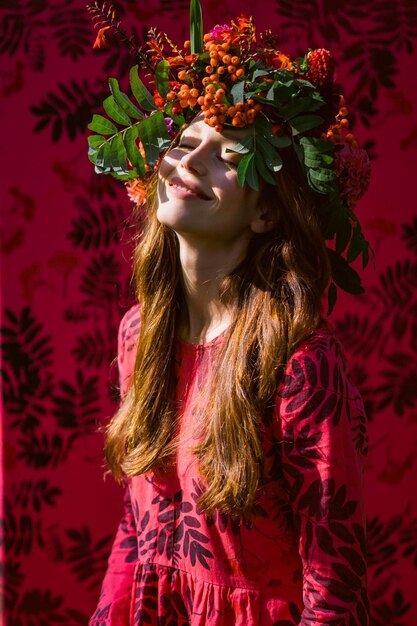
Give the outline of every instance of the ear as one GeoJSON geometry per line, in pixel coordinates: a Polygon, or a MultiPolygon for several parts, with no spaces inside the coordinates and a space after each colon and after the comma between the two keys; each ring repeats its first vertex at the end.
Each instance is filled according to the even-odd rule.
{"type": "Polygon", "coordinates": [[[275,226],[278,220],[277,212],[273,212],[270,207],[265,207],[265,205],[258,205],[257,210],[257,214],[250,224],[250,227],[253,233],[258,234],[263,234],[271,231],[275,226]]]}

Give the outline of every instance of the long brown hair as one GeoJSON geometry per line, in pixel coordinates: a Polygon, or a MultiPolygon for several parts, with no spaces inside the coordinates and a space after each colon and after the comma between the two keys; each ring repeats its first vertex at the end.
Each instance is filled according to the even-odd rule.
{"type": "MultiPolygon", "coordinates": [[[[195,451],[207,488],[199,500],[200,509],[209,512],[216,508],[235,515],[250,515],[262,477],[263,457],[260,429],[265,410],[273,397],[288,359],[300,341],[311,333],[321,322],[321,298],[330,278],[330,265],[324,239],[318,224],[316,200],[312,196],[295,154],[288,150],[282,171],[276,175],[277,186],[265,185],[260,197],[266,211],[275,215],[275,226],[270,232],[253,236],[245,259],[223,281],[220,296],[223,302],[234,306],[234,316],[218,356],[210,384],[213,393],[208,393],[205,427],[195,451]]],[[[175,233],[156,220],[156,180],[149,201],[146,222],[134,255],[134,270],[137,298],[141,306],[141,325],[132,384],[120,408],[107,426],[105,452],[108,467],[117,479],[162,468],[175,452],[175,335],[180,307],[184,305],[180,274],[178,241],[175,233]]]]}

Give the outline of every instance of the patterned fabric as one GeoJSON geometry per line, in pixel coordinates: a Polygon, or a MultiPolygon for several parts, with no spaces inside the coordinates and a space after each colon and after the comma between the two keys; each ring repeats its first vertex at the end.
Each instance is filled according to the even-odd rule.
{"type": "MultiPolygon", "coordinates": [[[[177,340],[177,397],[180,409],[180,443],[176,463],[163,472],[146,474],[127,479],[124,514],[117,532],[97,608],[89,626],[117,626],[154,624],[160,626],[217,626],[368,625],[368,606],[366,588],[365,539],[362,487],[362,462],[367,450],[365,414],[361,397],[347,375],[345,359],[340,345],[327,330],[320,328],[300,345],[287,364],[285,375],[277,391],[274,411],[263,425],[266,483],[257,501],[255,515],[251,523],[237,520],[219,512],[209,516],[201,513],[196,502],[204,487],[191,447],[195,442],[195,426],[201,387],[208,375],[222,337],[203,345],[196,346],[177,340]]],[[[132,375],[140,321],[136,305],[125,314],[119,329],[119,366],[122,396],[126,393],[132,375]]]]}

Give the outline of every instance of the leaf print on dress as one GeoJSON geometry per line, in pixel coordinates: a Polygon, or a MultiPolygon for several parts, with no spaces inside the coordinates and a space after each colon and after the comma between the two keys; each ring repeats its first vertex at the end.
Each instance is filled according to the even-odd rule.
{"type": "MultiPolygon", "coordinates": [[[[182,557],[189,557],[192,567],[198,562],[206,569],[210,569],[209,560],[214,558],[212,552],[204,545],[209,544],[210,538],[201,531],[202,525],[194,511],[194,504],[183,500],[183,490],[177,490],[172,498],[164,498],[159,493],[152,501],[152,505],[157,505],[158,510],[149,530],[148,526],[152,516],[148,510],[142,519],[138,521],[138,533],[140,554],[148,563],[155,552],[161,556],[165,554],[167,560],[175,566],[179,564],[182,557]]],[[[152,478],[146,477],[147,481],[152,483],[152,478]]],[[[138,508],[137,501],[135,505],[138,508]]]]}
{"type": "Polygon", "coordinates": [[[154,624],[156,617],[158,626],[175,626],[179,624],[183,626],[189,626],[189,616],[193,605],[188,601],[192,598],[187,585],[184,590],[180,571],[151,563],[142,565],[138,570],[133,609],[131,613],[131,623],[137,624],[154,624]],[[189,604],[190,612],[187,608],[186,600],[189,604]],[[185,592],[184,598],[180,592],[185,592]]]}
{"type": "MultiPolygon", "coordinates": [[[[240,528],[241,520],[233,517],[216,509],[211,514],[203,514],[196,503],[196,509],[197,515],[204,516],[208,528],[216,526],[221,533],[227,532],[229,527],[234,536],[238,536],[240,532],[240,528]]],[[[205,490],[202,480],[198,480],[192,479],[194,490],[191,494],[191,496],[195,503],[201,496],[205,490]]]]}
{"type": "MultiPolygon", "coordinates": [[[[315,423],[319,424],[330,416],[335,427],[339,423],[343,410],[347,410],[350,422],[350,406],[344,399],[350,396],[351,385],[346,372],[346,360],[339,343],[332,337],[325,339],[318,337],[310,342],[315,350],[315,360],[308,356],[293,358],[284,378],[284,383],[278,390],[277,395],[283,399],[292,398],[289,402],[285,404],[285,412],[290,413],[297,411],[298,422],[308,420],[313,413],[315,417],[315,423]],[[288,373],[291,368],[293,373],[288,373]]],[[[361,402],[359,395],[355,389],[356,399],[361,402]]],[[[360,425],[363,429],[364,415],[360,425]]],[[[360,419],[358,413],[355,418],[360,419]]]]}

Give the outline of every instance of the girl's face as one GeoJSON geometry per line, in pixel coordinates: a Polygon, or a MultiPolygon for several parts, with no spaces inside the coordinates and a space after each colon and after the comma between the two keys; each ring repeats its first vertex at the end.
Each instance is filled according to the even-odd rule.
{"type": "Polygon", "coordinates": [[[238,239],[249,239],[253,232],[258,232],[259,211],[258,206],[259,193],[247,187],[242,188],[237,181],[237,168],[241,155],[226,152],[226,148],[233,148],[249,131],[231,131],[220,134],[206,124],[202,118],[198,116],[183,132],[178,145],[172,148],[164,157],[160,165],[158,185],[158,200],[157,217],[160,222],[183,236],[187,235],[215,243],[232,242],[238,239]]]}

